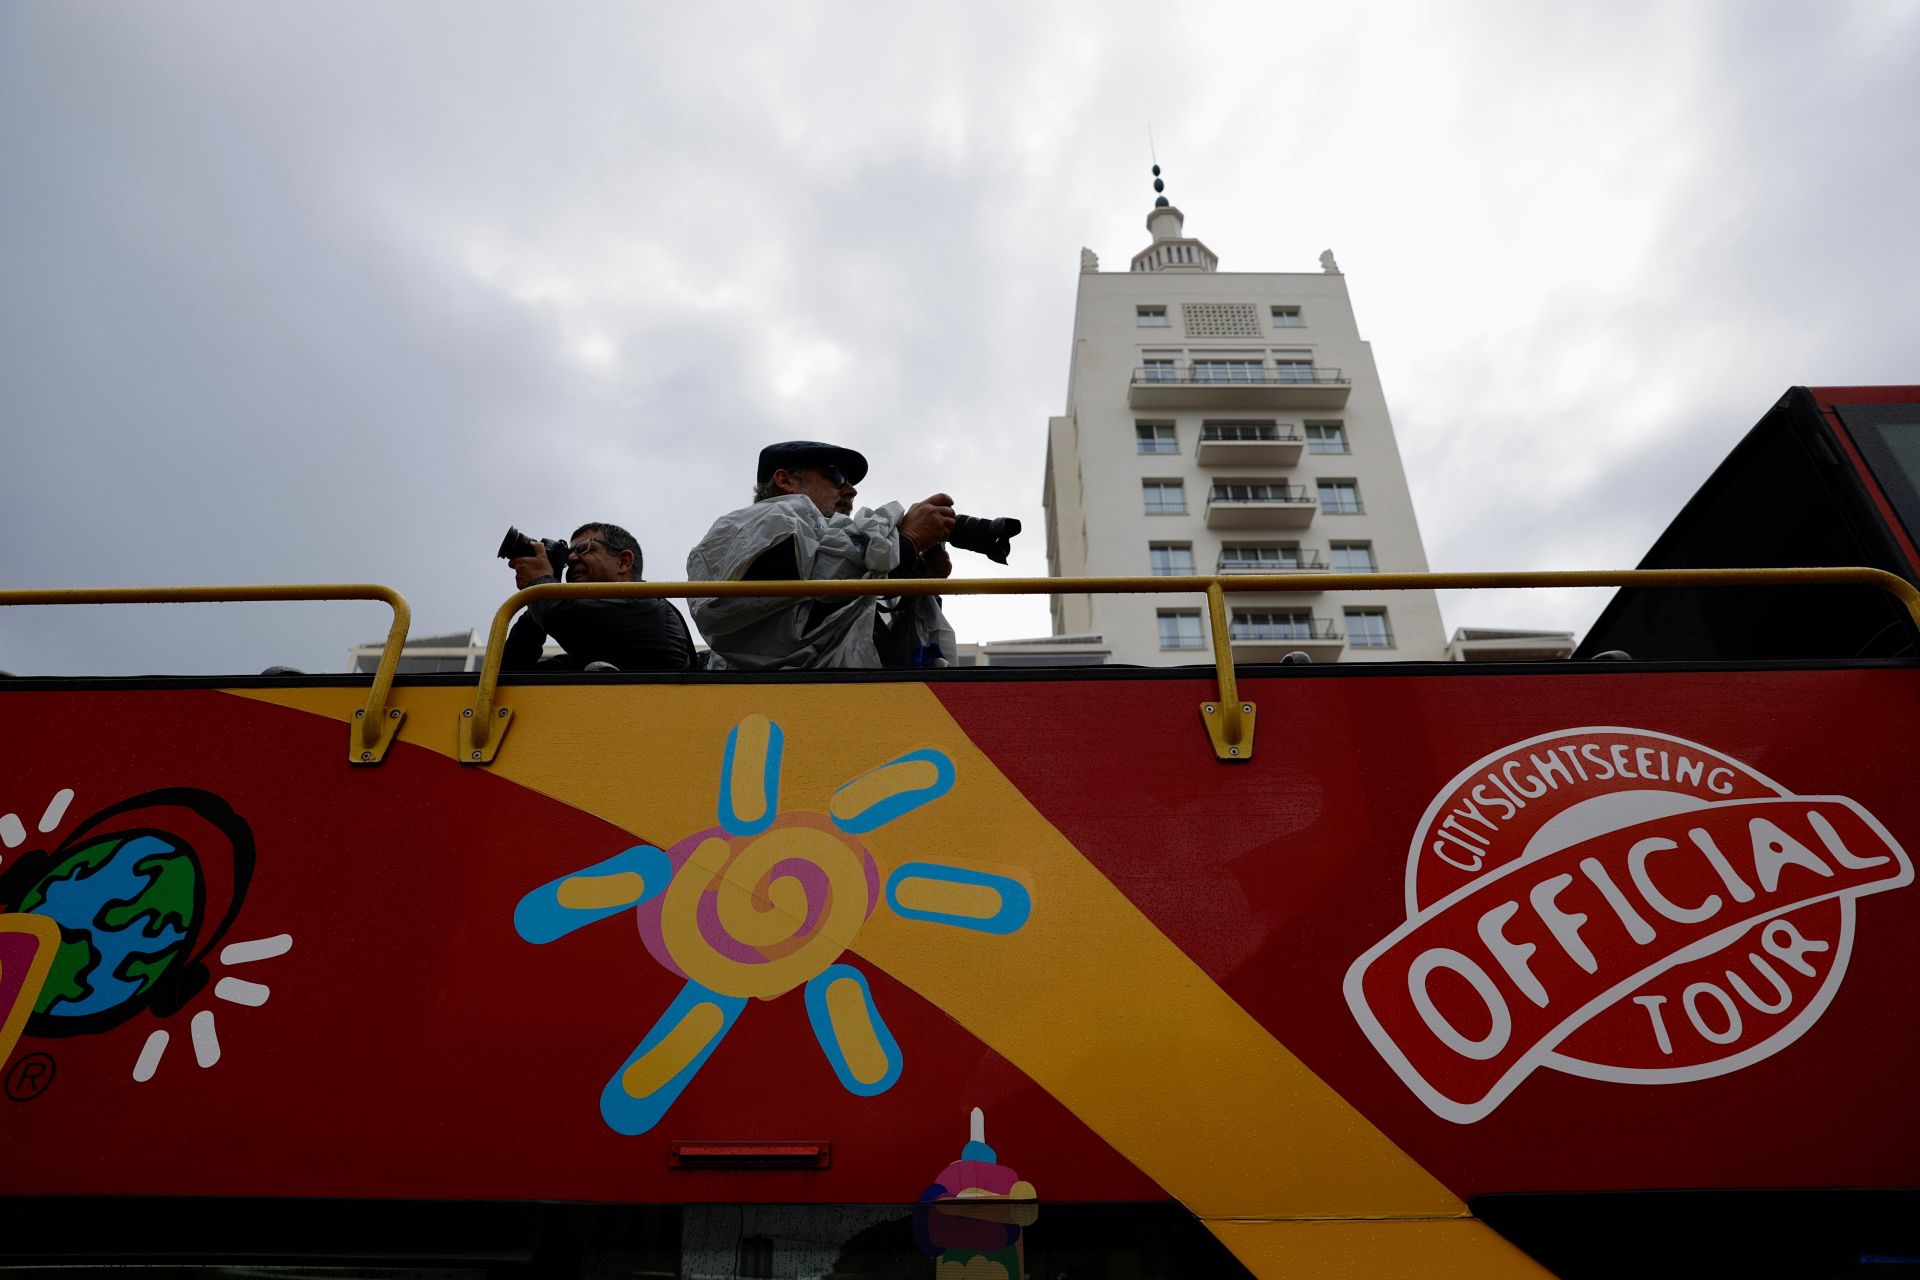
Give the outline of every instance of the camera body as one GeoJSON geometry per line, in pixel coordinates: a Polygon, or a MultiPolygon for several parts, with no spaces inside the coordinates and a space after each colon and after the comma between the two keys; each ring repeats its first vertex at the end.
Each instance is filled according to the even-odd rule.
{"type": "Polygon", "coordinates": [[[548,559],[553,568],[556,580],[566,582],[571,548],[567,541],[544,539],[536,540],[520,532],[516,527],[510,526],[496,554],[500,559],[507,560],[532,556],[539,548],[544,548],[548,559]]]}
{"type": "Polygon", "coordinates": [[[956,513],[954,525],[948,537],[949,543],[954,547],[980,554],[997,563],[1006,564],[1012,538],[1021,532],[1022,522],[1012,517],[984,518],[956,513]]]}

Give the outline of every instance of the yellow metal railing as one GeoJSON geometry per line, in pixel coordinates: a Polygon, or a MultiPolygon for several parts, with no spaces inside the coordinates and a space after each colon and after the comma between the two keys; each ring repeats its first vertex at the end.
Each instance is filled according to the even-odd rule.
{"type": "Polygon", "coordinates": [[[315,585],[148,588],[92,588],[0,591],[0,605],[83,605],[153,603],[201,603],[366,600],[388,603],[394,615],[366,704],[354,714],[348,758],[354,764],[376,764],[382,759],[404,719],[404,710],[386,705],[410,624],[410,607],[392,588],[373,584],[323,584],[315,585]]]}
{"type": "MultiPolygon", "coordinates": [[[[1249,759],[1252,753],[1255,704],[1239,697],[1226,602],[1232,593],[1666,586],[1670,587],[1850,584],[1875,587],[1897,598],[1920,630],[1920,589],[1894,574],[1863,567],[1811,568],[1449,573],[1300,574],[1163,577],[922,579],[789,582],[542,584],[513,593],[495,611],[473,705],[461,712],[458,759],[468,764],[491,761],[514,713],[495,702],[507,627],[514,614],[529,601],[552,598],[667,598],[736,597],[841,598],[862,596],[1144,594],[1202,594],[1207,602],[1217,695],[1200,709],[1217,757],[1228,761],[1249,759]]],[[[320,585],[151,588],[97,588],[0,591],[0,605],[51,605],[366,600],[388,603],[394,615],[365,706],[354,712],[348,760],[359,765],[381,761],[406,715],[387,703],[410,623],[410,607],[396,591],[373,583],[320,585]]]]}
{"type": "Polygon", "coordinates": [[[1607,587],[1636,586],[1698,587],[1803,584],[1852,584],[1876,587],[1896,597],[1920,629],[1920,588],[1893,574],[1865,567],[1820,568],[1244,575],[1193,577],[999,578],[973,579],[874,579],[841,581],[688,583],[656,582],[541,584],[514,592],[495,612],[473,706],[462,711],[458,758],[467,764],[491,761],[513,713],[495,701],[505,635],[512,616],[530,601],[555,598],[688,598],[725,597],[842,598],[855,596],[1146,594],[1205,594],[1217,680],[1216,699],[1201,706],[1202,716],[1218,758],[1231,761],[1251,758],[1255,705],[1239,698],[1225,599],[1229,593],[1607,587]]]}

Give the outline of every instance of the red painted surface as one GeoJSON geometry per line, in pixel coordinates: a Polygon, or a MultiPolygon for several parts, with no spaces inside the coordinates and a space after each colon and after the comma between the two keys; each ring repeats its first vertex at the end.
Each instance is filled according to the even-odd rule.
{"type": "MultiPolygon", "coordinates": [[[[1260,706],[1255,759],[1227,768],[1204,752],[1167,750],[1169,727],[1196,720],[1208,683],[1144,682],[1100,689],[1082,684],[940,686],[941,700],[1033,802],[1173,939],[1294,1052],[1456,1193],[1681,1187],[1920,1186],[1920,1098],[1909,1066],[1920,1053],[1920,1005],[1911,976],[1920,969],[1920,886],[1861,899],[1851,964],[1830,1006],[1806,1034],[1768,1059],[1714,1079],[1663,1085],[1608,1083],[1541,1069],[1478,1123],[1456,1124],[1429,1111],[1367,1040],[1342,994],[1351,964],[1406,920],[1408,847],[1431,801],[1467,766],[1518,741],[1594,723],[1630,726],[1688,739],[1743,762],[1800,795],[1845,795],[1879,818],[1907,848],[1920,847],[1920,799],[1911,764],[1920,733],[1920,672],[1907,670],[1678,674],[1364,677],[1242,681],[1242,693],[1260,706]]],[[[1646,1032],[1623,1019],[1619,1034],[1646,1032]]]]}
{"type": "Polygon", "coordinates": [[[964,1133],[969,1106],[985,1107],[1028,1178],[1063,1199],[1164,1199],[1163,1193],[1027,1078],[914,993],[867,966],[875,998],[908,1056],[901,1083],[880,1098],[855,1098],[841,1088],[815,1044],[800,996],[754,1004],[657,1128],[634,1138],[612,1133],[598,1116],[598,1092],[683,985],[648,956],[636,929],[607,922],[542,947],[521,941],[511,924],[514,904],[531,887],[647,838],[674,840],[681,832],[629,833],[487,773],[402,745],[376,770],[339,768],[339,724],[213,692],[7,694],[6,805],[32,816],[60,787],[77,792],[65,828],[95,808],[156,787],[195,786],[223,796],[251,825],[259,853],[251,889],[226,942],[291,932],[287,954],[217,972],[269,985],[272,996],[256,1009],[201,996],[165,1020],[145,1013],[109,1032],[61,1038],[24,1036],[13,1057],[46,1052],[58,1062],[55,1084],[32,1102],[0,1102],[0,1191],[6,1194],[245,1195],[614,1201],[912,1203],[964,1133]],[[670,1168],[673,1142],[785,1142],[831,1140],[827,1170],[670,1168]],[[222,1057],[203,1070],[190,1047],[189,1017],[214,1009],[222,1057]],[[172,1039],[152,1079],[137,1084],[130,1073],[150,1030],[165,1026],[172,1039]]]}
{"type": "MultiPolygon", "coordinates": [[[[0,1103],[0,1191],[10,1194],[197,1194],[714,1202],[909,1202],[952,1149],[967,1106],[982,1105],[1028,1180],[1050,1199],[1150,1199],[1160,1190],[1009,1064],[883,972],[867,971],[908,1063],[900,1084],[876,1099],[847,1095],[816,1048],[799,998],[755,1004],[655,1130],[629,1139],[606,1129],[594,1108],[598,1090],[679,989],[630,930],[599,926],[535,947],[514,934],[512,906],[530,886],[664,832],[626,832],[493,776],[402,745],[376,770],[339,768],[339,724],[207,691],[6,693],[8,806],[25,813],[63,786],[78,793],[65,824],[151,788],[193,786],[221,795],[251,824],[260,857],[229,942],[291,932],[291,951],[232,971],[273,991],[258,1009],[199,996],[178,1012],[79,1037],[24,1037],[14,1055],[52,1054],[56,1082],[33,1100],[0,1103]],[[671,1169],[672,1144],[832,1142],[830,1169],[671,1169]],[[203,1070],[189,1048],[189,1018],[216,1009],[222,1059],[203,1070]],[[143,1041],[160,1025],[174,1037],[150,1082],[131,1079],[143,1041]]],[[[1769,1058],[1713,1079],[1659,1086],[1612,1083],[1538,1069],[1479,1122],[1456,1124],[1429,1111],[1365,1036],[1342,992],[1353,963],[1407,920],[1407,850],[1431,803],[1470,764],[1528,738],[1594,724],[1625,726],[1698,742],[1803,796],[1846,796],[1910,850],[1920,846],[1920,805],[1910,760],[1920,735],[1920,670],[1884,669],[1685,674],[1448,674],[1247,680],[1242,691],[1261,706],[1254,760],[1223,766],[1206,747],[1198,710],[1209,680],[934,685],[947,710],[1044,815],[1248,1011],[1416,1159],[1458,1192],[1666,1187],[1920,1186],[1920,1106],[1910,1064],[1920,1057],[1920,887],[1861,898],[1851,962],[1831,1004],[1804,1035],[1769,1058]]]]}
{"type": "Polygon", "coordinates": [[[1879,512],[1883,526],[1900,548],[1906,558],[1910,573],[1920,570],[1920,552],[1906,532],[1904,523],[1893,508],[1872,470],[1867,464],[1851,434],[1834,409],[1835,405],[1920,403],[1920,386],[1809,388],[1828,426],[1839,442],[1857,476],[1879,512]]]}

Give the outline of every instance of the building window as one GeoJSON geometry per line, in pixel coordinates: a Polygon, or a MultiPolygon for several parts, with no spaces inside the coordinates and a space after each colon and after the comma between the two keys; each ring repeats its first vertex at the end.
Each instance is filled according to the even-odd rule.
{"type": "Polygon", "coordinates": [[[1205,644],[1199,611],[1160,610],[1157,617],[1160,646],[1163,650],[1195,650],[1203,648],[1205,644]]]}
{"type": "Polygon", "coordinates": [[[1274,573],[1298,571],[1315,563],[1295,544],[1227,544],[1222,547],[1218,567],[1221,572],[1251,572],[1274,573]]]}
{"type": "Polygon", "coordinates": [[[1159,382],[1172,382],[1176,381],[1175,361],[1171,359],[1160,359],[1148,358],[1143,360],[1143,380],[1150,383],[1159,382]]]}
{"type": "Polygon", "coordinates": [[[1183,482],[1149,480],[1142,482],[1146,515],[1186,514],[1183,482]]]}
{"type": "Polygon", "coordinates": [[[1150,543],[1150,563],[1152,576],[1183,576],[1193,574],[1195,566],[1191,543],[1150,543]]]}
{"type": "Polygon", "coordinates": [[[1202,425],[1201,438],[1203,442],[1274,442],[1282,439],[1277,423],[1271,421],[1255,422],[1227,422],[1205,421],[1202,425]]]}
{"type": "Polygon", "coordinates": [[[1193,363],[1193,377],[1195,382],[1231,383],[1256,383],[1265,381],[1262,361],[1257,359],[1201,360],[1196,359],[1193,363]]]}
{"type": "Polygon", "coordinates": [[[1276,328],[1304,327],[1301,315],[1300,308],[1296,306],[1272,306],[1271,311],[1272,325],[1276,328]]]}
{"type": "Polygon", "coordinates": [[[1341,573],[1372,573],[1378,571],[1370,542],[1334,542],[1330,546],[1333,571],[1341,573]]]}
{"type": "Polygon", "coordinates": [[[1137,451],[1142,454],[1176,454],[1178,450],[1175,428],[1172,423],[1136,423],[1137,451]]]}
{"type": "Polygon", "coordinates": [[[1304,426],[1309,452],[1313,454],[1346,454],[1350,451],[1343,424],[1335,422],[1309,423],[1304,426]]]}
{"type": "Polygon", "coordinates": [[[1351,608],[1344,611],[1350,647],[1359,648],[1381,649],[1395,647],[1385,608],[1351,608]]]}
{"type": "Polygon", "coordinates": [[[1313,383],[1315,379],[1315,371],[1311,360],[1285,359],[1275,359],[1274,381],[1284,383],[1313,383]]]}
{"type": "Polygon", "coordinates": [[[1283,482],[1251,482],[1229,483],[1214,483],[1211,492],[1211,500],[1215,502],[1306,502],[1308,498],[1304,488],[1290,486],[1283,482]]]}
{"type": "MultiPolygon", "coordinates": [[[[1315,638],[1316,627],[1311,614],[1304,611],[1272,611],[1244,612],[1236,611],[1232,617],[1229,630],[1231,641],[1246,641],[1306,640],[1315,638]]],[[[1328,629],[1324,624],[1317,629],[1322,633],[1318,638],[1330,638],[1327,634],[1328,629]]]]}
{"type": "Polygon", "coordinates": [[[1170,322],[1166,306],[1137,306],[1136,311],[1136,326],[1141,327],[1170,327],[1170,322]]]}
{"type": "Polygon", "coordinates": [[[1357,482],[1350,480],[1321,480],[1318,484],[1319,503],[1323,512],[1338,514],[1357,514],[1363,511],[1357,482]]]}

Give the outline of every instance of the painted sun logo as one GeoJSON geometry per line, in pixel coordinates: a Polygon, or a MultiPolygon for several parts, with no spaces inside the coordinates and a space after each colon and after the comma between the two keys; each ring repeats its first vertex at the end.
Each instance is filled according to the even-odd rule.
{"type": "Polygon", "coordinates": [[[656,1125],[731,1029],[750,999],[772,1000],[801,986],[815,1037],[842,1086],[857,1096],[877,1096],[897,1083],[905,1062],[860,970],[839,960],[881,902],[901,918],[995,934],[1013,933],[1027,923],[1032,903],[1026,887],[1009,877],[928,861],[903,862],[884,878],[862,838],[948,793],[956,780],[952,760],[936,749],[909,751],[835,789],[824,812],[779,810],[783,734],[778,725],[756,715],[744,718],[729,734],[719,782],[716,826],[689,836],[668,849],[642,844],[536,888],[521,899],[514,914],[515,929],[526,942],[546,944],[598,920],[635,908],[641,936],[652,957],[687,983],[601,1091],[604,1122],[621,1134],[642,1134],[656,1125]]]}

